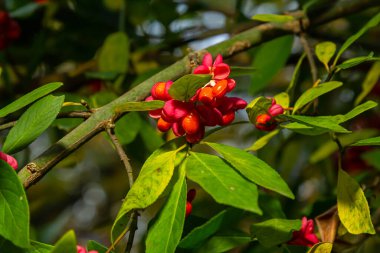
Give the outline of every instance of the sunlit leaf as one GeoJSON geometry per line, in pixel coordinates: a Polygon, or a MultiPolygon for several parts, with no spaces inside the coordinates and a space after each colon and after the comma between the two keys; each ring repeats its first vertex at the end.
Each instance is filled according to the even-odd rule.
{"type": "Polygon", "coordinates": [[[15,101],[1,109],[0,112],[0,118],[6,116],[11,113],[16,111],[32,103],[42,97],[56,90],[64,84],[60,82],[53,82],[55,83],[50,83],[40,87],[26,94],[19,98],[15,101]]]}
{"type": "Polygon", "coordinates": [[[250,147],[246,148],[247,151],[256,151],[262,148],[269,143],[270,140],[277,135],[280,131],[280,129],[276,129],[276,130],[270,132],[260,138],[253,143],[250,147]]]}
{"type": "Polygon", "coordinates": [[[77,251],[76,244],[77,246],[75,234],[73,230],[71,230],[61,237],[55,245],[53,249],[50,253],[77,253],[77,251]]]}
{"type": "Polygon", "coordinates": [[[172,177],[175,165],[176,155],[179,150],[165,151],[165,149],[158,149],[146,160],[135,182],[129,191],[114,222],[112,230],[112,240],[116,239],[122,232],[128,220],[127,215],[129,212],[135,209],[143,209],[149,206],[155,202],[165,189],[169,183],[172,177]]]}
{"type": "Polygon", "coordinates": [[[48,95],[35,103],[25,111],[19,119],[14,127],[10,131],[4,143],[3,148],[3,152],[8,153],[14,153],[21,150],[35,140],[39,136],[51,125],[58,114],[60,110],[64,100],[64,96],[57,97],[50,95],[48,95]]]}
{"type": "Polygon", "coordinates": [[[258,206],[257,199],[258,197],[257,186],[245,179],[240,175],[231,167],[219,157],[213,155],[191,152],[191,155],[186,160],[186,167],[187,177],[191,180],[197,183],[219,203],[228,205],[255,213],[260,214],[263,213],[258,206]]]}
{"type": "Polygon", "coordinates": [[[182,101],[187,101],[192,97],[194,96],[197,90],[205,85],[210,81],[212,77],[211,75],[189,74],[184,76],[183,76],[177,80],[173,83],[169,90],[169,93],[173,99],[179,100],[182,101]]]}
{"type": "Polygon", "coordinates": [[[165,205],[159,214],[153,225],[149,229],[146,241],[146,252],[149,253],[161,252],[174,253],[181,238],[185,219],[186,193],[187,191],[185,173],[185,167],[180,165],[177,182],[176,181],[165,205]]]}
{"type": "Polygon", "coordinates": [[[283,23],[284,23],[295,20],[294,19],[294,17],[289,15],[268,14],[267,14],[257,14],[253,16],[252,19],[255,20],[266,22],[283,23]]]}
{"type": "Polygon", "coordinates": [[[365,196],[363,191],[360,187],[359,184],[344,171],[339,168],[338,182],[337,189],[338,213],[340,220],[349,233],[354,234],[360,234],[365,233],[374,234],[376,233],[373,226],[371,219],[368,203],[365,196]]]}
{"type": "Polygon", "coordinates": [[[321,243],[316,244],[306,253],[330,253],[332,250],[333,244],[328,242],[323,242],[321,243]]]}
{"type": "Polygon", "coordinates": [[[216,143],[204,142],[209,146],[215,150],[223,156],[232,166],[249,180],[263,187],[274,191],[285,196],[293,199],[294,195],[293,194],[286,183],[281,177],[276,170],[272,168],[266,163],[255,156],[250,154],[243,150],[230,146],[216,143]]]}
{"type": "Polygon", "coordinates": [[[26,195],[23,187],[15,171],[7,163],[0,159],[0,236],[1,236],[10,241],[15,245],[24,248],[29,247],[29,210],[26,195]]]}
{"type": "Polygon", "coordinates": [[[311,88],[305,91],[298,99],[295,103],[293,111],[293,114],[300,108],[311,102],[315,99],[322,95],[327,93],[343,85],[343,83],[342,82],[334,81],[330,81],[332,82],[323,83],[317,86],[311,88]]]}
{"type": "MultiPolygon", "coordinates": [[[[99,253],[107,253],[105,252],[109,249],[108,248],[95,241],[91,240],[89,241],[88,241],[87,245],[87,249],[88,251],[95,250],[99,253]]],[[[113,251],[109,252],[111,253],[115,252],[113,251]]]]}
{"type": "Polygon", "coordinates": [[[367,139],[361,140],[351,145],[352,146],[379,146],[380,144],[380,136],[376,137],[375,137],[367,139]]]}
{"type": "Polygon", "coordinates": [[[351,68],[360,64],[364,62],[371,61],[379,61],[380,59],[379,57],[373,57],[374,52],[372,52],[367,56],[362,56],[349,59],[338,65],[336,67],[340,69],[346,69],[351,68]]]}
{"type": "Polygon", "coordinates": [[[282,92],[280,93],[275,95],[274,98],[276,100],[276,104],[278,104],[282,106],[283,108],[287,108],[289,107],[290,99],[288,93],[284,92],[282,92]]]}
{"type": "Polygon", "coordinates": [[[328,41],[324,42],[322,42],[316,45],[316,47],[315,52],[319,61],[323,63],[327,71],[329,71],[329,68],[328,63],[335,53],[336,49],[336,47],[335,43],[328,41]]]}
{"type": "Polygon", "coordinates": [[[321,128],[324,129],[339,133],[349,133],[352,132],[348,130],[339,125],[336,121],[334,117],[335,116],[314,116],[316,117],[311,116],[291,115],[282,115],[278,117],[280,117],[284,119],[287,119],[291,121],[296,122],[313,127],[321,128]]]}
{"type": "Polygon", "coordinates": [[[270,219],[263,222],[253,224],[251,227],[251,233],[252,237],[257,238],[260,244],[267,247],[275,246],[288,241],[292,238],[292,232],[301,229],[301,220],[274,219],[270,219]]]}
{"type": "Polygon", "coordinates": [[[355,105],[358,105],[371,91],[376,84],[380,77],[380,61],[378,61],[373,64],[371,68],[368,72],[365,79],[362,84],[362,90],[361,92],[355,100],[355,105]]]}

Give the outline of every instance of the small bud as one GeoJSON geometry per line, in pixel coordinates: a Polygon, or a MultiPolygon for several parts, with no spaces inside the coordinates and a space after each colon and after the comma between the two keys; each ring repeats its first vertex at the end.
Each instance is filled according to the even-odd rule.
{"type": "Polygon", "coordinates": [[[273,117],[275,117],[276,116],[284,113],[284,110],[282,106],[278,104],[274,104],[269,108],[268,113],[273,117]]]}
{"type": "Polygon", "coordinates": [[[261,114],[257,116],[255,125],[257,129],[264,131],[271,131],[277,127],[277,123],[276,122],[270,115],[266,114],[261,114]]]}
{"type": "Polygon", "coordinates": [[[187,215],[184,217],[187,217],[191,214],[192,210],[192,204],[191,203],[187,201],[186,204],[186,211],[185,215],[187,215]]]}

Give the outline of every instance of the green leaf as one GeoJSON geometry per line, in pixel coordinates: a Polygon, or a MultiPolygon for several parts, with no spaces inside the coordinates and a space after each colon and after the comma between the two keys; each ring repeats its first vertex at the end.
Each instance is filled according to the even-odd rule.
{"type": "Polygon", "coordinates": [[[61,237],[55,245],[53,249],[50,253],[77,253],[77,251],[76,244],[77,246],[75,234],[73,230],[71,230],[61,237]]]}
{"type": "MultiPolygon", "coordinates": [[[[27,249],[25,253],[50,253],[52,251],[53,247],[53,246],[39,242],[35,241],[31,241],[31,245],[30,248],[27,249]]],[[[100,251],[99,253],[101,253],[100,251]]]]}
{"type": "Polygon", "coordinates": [[[310,126],[303,124],[295,122],[291,122],[293,123],[286,124],[282,124],[281,127],[287,129],[291,130],[291,131],[305,135],[307,135],[314,136],[323,134],[329,132],[330,130],[323,128],[312,126],[310,126]]]}
{"type": "Polygon", "coordinates": [[[167,151],[160,148],[153,153],[145,162],[135,182],[129,191],[114,222],[112,229],[112,240],[116,239],[121,234],[128,219],[127,214],[131,211],[137,209],[143,209],[149,206],[155,202],[165,189],[169,183],[172,177],[175,165],[176,156],[180,149],[172,151],[167,151]]]}
{"type": "Polygon", "coordinates": [[[55,83],[50,83],[40,87],[26,94],[10,104],[6,106],[0,110],[0,118],[3,117],[7,116],[7,115],[16,111],[32,103],[42,97],[43,97],[57,89],[63,85],[63,83],[59,82],[53,82],[55,83]]]}
{"type": "Polygon", "coordinates": [[[94,95],[90,97],[90,103],[93,108],[97,108],[105,105],[109,103],[118,97],[114,92],[106,91],[101,91],[94,94],[94,95]]]}
{"type": "MultiPolygon", "coordinates": [[[[98,252],[99,253],[107,253],[105,252],[109,249],[108,248],[97,242],[92,240],[90,240],[89,242],[88,240],[87,246],[87,250],[89,251],[94,250],[98,252]]],[[[111,253],[115,252],[113,251],[111,251],[111,253]]]]}
{"type": "MultiPolygon", "coordinates": [[[[317,150],[310,155],[309,161],[313,164],[318,162],[328,157],[338,150],[338,147],[335,141],[329,140],[318,148],[317,150]]],[[[353,133],[340,136],[339,135],[339,140],[342,146],[345,147],[355,142],[364,138],[367,138],[375,136],[378,132],[377,130],[373,129],[363,129],[353,133]]]]}
{"type": "Polygon", "coordinates": [[[194,96],[197,90],[205,85],[211,80],[212,76],[210,75],[189,74],[181,77],[175,81],[172,85],[169,90],[169,93],[173,99],[179,100],[182,101],[187,101],[194,96]]]}
{"type": "Polygon", "coordinates": [[[270,219],[263,222],[258,223],[251,225],[251,235],[259,241],[259,243],[266,247],[270,247],[275,246],[288,241],[292,238],[292,231],[296,231],[301,229],[301,220],[274,219],[270,219]]]}
{"type": "Polygon", "coordinates": [[[342,69],[346,69],[351,68],[360,64],[364,62],[371,61],[379,61],[380,59],[379,57],[373,57],[374,53],[372,51],[368,56],[364,56],[352,58],[348,60],[345,61],[337,66],[337,68],[342,69]]]}
{"type": "Polygon", "coordinates": [[[291,52],[293,41],[293,36],[287,35],[270,41],[265,43],[259,47],[254,57],[252,67],[256,69],[255,75],[252,76],[252,84],[249,91],[252,95],[256,93],[265,87],[284,66],[291,52]]]}
{"type": "Polygon", "coordinates": [[[316,116],[312,117],[312,116],[291,115],[280,115],[281,118],[290,120],[291,121],[296,122],[314,127],[320,128],[339,133],[349,133],[352,131],[349,131],[338,124],[335,120],[334,116],[316,116]]]}
{"type": "Polygon", "coordinates": [[[179,174],[178,179],[174,185],[166,203],[152,227],[149,229],[146,241],[146,252],[164,252],[168,253],[172,252],[174,253],[179,242],[180,241],[184,225],[185,219],[186,196],[187,192],[185,173],[185,168],[182,164],[179,169],[179,174]]]}
{"type": "Polygon", "coordinates": [[[116,122],[115,127],[115,133],[121,144],[124,145],[131,143],[136,137],[140,130],[142,122],[141,118],[137,112],[130,112],[122,117],[116,122]]]}
{"type": "Polygon", "coordinates": [[[330,71],[329,68],[328,63],[335,53],[336,49],[336,47],[335,43],[328,41],[325,42],[317,43],[315,51],[316,55],[319,60],[319,61],[323,63],[325,67],[328,72],[330,71]]]}
{"type": "Polygon", "coordinates": [[[349,112],[343,115],[343,117],[339,117],[339,115],[335,116],[337,117],[336,119],[339,124],[347,121],[357,116],[362,113],[375,107],[378,105],[376,102],[372,101],[368,101],[354,108],[349,112]]]}
{"type": "Polygon", "coordinates": [[[251,67],[232,66],[231,67],[230,65],[230,69],[231,71],[229,76],[232,77],[234,77],[246,75],[253,75],[255,70],[255,68],[251,67]]]}
{"type": "Polygon", "coordinates": [[[327,82],[311,88],[305,91],[298,99],[295,103],[294,108],[292,113],[293,115],[296,111],[320,96],[333,90],[339,87],[343,84],[342,82],[332,81],[331,82],[327,82]]]}
{"type": "Polygon", "coordinates": [[[29,211],[27,199],[22,185],[14,169],[10,167],[7,163],[0,159],[0,235],[14,244],[19,247],[25,248],[29,247],[29,211]]]}
{"type": "Polygon", "coordinates": [[[42,5],[34,2],[23,5],[22,7],[21,7],[14,10],[10,13],[8,14],[13,18],[24,18],[28,17],[34,13],[34,12],[42,7],[42,5]]]}
{"type": "Polygon", "coordinates": [[[127,102],[122,105],[115,107],[115,112],[120,113],[122,113],[132,111],[148,111],[158,109],[163,107],[165,103],[164,101],[158,100],[154,100],[152,101],[130,102],[127,102]]]}
{"type": "Polygon", "coordinates": [[[362,84],[362,90],[360,94],[358,96],[355,101],[355,105],[358,105],[370,92],[376,84],[380,77],[380,61],[378,61],[373,64],[371,68],[368,72],[365,79],[362,84]]]}
{"type": "Polygon", "coordinates": [[[248,148],[246,148],[246,151],[256,151],[262,148],[269,143],[270,140],[277,135],[280,131],[280,129],[275,129],[277,130],[272,131],[267,134],[263,136],[257,140],[248,148]]]}
{"type": "Polygon", "coordinates": [[[107,72],[126,73],[128,68],[129,54],[129,41],[126,33],[122,32],[117,32],[109,35],[106,39],[100,51],[98,62],[98,67],[100,72],[107,72]]]}
{"type": "Polygon", "coordinates": [[[288,93],[284,92],[282,92],[280,93],[275,95],[274,98],[276,100],[276,104],[278,104],[282,106],[284,108],[288,108],[290,103],[290,99],[288,93]]]}
{"type": "Polygon", "coordinates": [[[197,252],[198,253],[220,253],[227,252],[239,246],[247,244],[251,242],[252,240],[250,236],[244,235],[227,235],[225,236],[214,236],[205,243],[197,252]]]}
{"type": "Polygon", "coordinates": [[[194,229],[182,239],[179,245],[180,248],[188,249],[192,249],[200,247],[205,240],[214,234],[222,228],[230,225],[230,223],[236,221],[242,215],[243,211],[239,209],[229,208],[222,211],[210,219],[202,225],[194,229]]]}
{"type": "Polygon", "coordinates": [[[3,152],[8,153],[15,153],[19,151],[28,145],[32,142],[38,137],[51,125],[58,114],[60,110],[64,100],[64,96],[57,96],[48,95],[35,103],[24,112],[15,125],[10,131],[4,143],[3,148],[3,152]]]}
{"type": "Polygon", "coordinates": [[[366,152],[361,155],[361,157],[368,165],[372,166],[378,170],[380,171],[380,149],[374,149],[376,150],[371,150],[366,152]]]}
{"type": "Polygon", "coordinates": [[[294,199],[294,195],[293,194],[286,183],[276,171],[263,161],[255,156],[248,153],[247,152],[237,148],[222,144],[206,142],[204,143],[208,145],[223,156],[230,164],[244,176],[249,180],[265,188],[272,190],[289,198],[294,199]]]}
{"type": "Polygon", "coordinates": [[[358,32],[348,38],[341,47],[336,56],[333,63],[333,66],[335,66],[338,60],[344,51],[358,39],[367,31],[371,28],[377,26],[380,21],[380,13],[377,14],[377,15],[371,18],[372,19],[368,21],[365,26],[361,28],[358,32]]]}
{"type": "Polygon", "coordinates": [[[323,242],[313,245],[313,247],[306,253],[331,253],[333,245],[332,243],[327,242],[323,242]]]}
{"type": "Polygon", "coordinates": [[[256,20],[264,22],[285,23],[296,19],[292,16],[288,15],[269,14],[257,14],[252,17],[253,20],[256,20]]]}
{"type": "Polygon", "coordinates": [[[338,213],[340,220],[349,233],[354,234],[360,234],[365,233],[374,234],[376,233],[373,226],[371,219],[369,207],[363,191],[360,187],[359,184],[344,171],[339,169],[337,189],[337,199],[338,213]]]}
{"type": "Polygon", "coordinates": [[[219,157],[211,155],[199,153],[191,152],[191,155],[186,160],[186,165],[187,175],[189,179],[197,183],[219,203],[228,205],[255,213],[260,214],[263,213],[258,206],[258,194],[256,185],[246,180],[241,176],[231,167],[219,157]]]}
{"type": "Polygon", "coordinates": [[[379,146],[380,144],[380,136],[376,137],[375,137],[367,139],[361,140],[351,145],[352,146],[379,146]]]}

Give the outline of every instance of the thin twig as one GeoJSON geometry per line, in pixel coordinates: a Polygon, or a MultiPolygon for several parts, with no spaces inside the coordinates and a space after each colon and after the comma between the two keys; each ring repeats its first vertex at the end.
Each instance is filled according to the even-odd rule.
{"type": "Polygon", "coordinates": [[[342,169],[343,165],[342,167],[342,160],[344,155],[344,151],[345,151],[343,146],[339,139],[336,135],[335,133],[331,133],[331,137],[333,141],[337,144],[339,152],[338,155],[338,168],[341,169],[342,169]]]}
{"type": "Polygon", "coordinates": [[[128,157],[124,151],[121,144],[120,143],[114,132],[114,127],[110,126],[106,126],[106,131],[110,138],[120,158],[124,165],[127,172],[130,187],[132,186],[134,182],[132,166],[131,165],[129,162],[129,158],[128,157]]]}
{"type": "Polygon", "coordinates": [[[0,131],[13,127],[16,123],[18,121],[13,121],[0,125],[0,131]]]}
{"type": "Polygon", "coordinates": [[[313,83],[315,83],[317,80],[317,69],[316,64],[314,60],[313,54],[306,37],[306,34],[302,32],[300,34],[300,41],[303,47],[307,57],[310,67],[312,78],[313,83]]]}
{"type": "MultiPolygon", "coordinates": [[[[123,148],[114,132],[114,126],[112,122],[106,126],[106,131],[110,138],[121,160],[124,164],[124,166],[127,172],[130,187],[132,187],[134,180],[132,167],[129,161],[128,157],[124,151],[123,148]]],[[[121,240],[128,231],[130,231],[127,245],[125,251],[126,253],[130,253],[133,245],[134,236],[137,229],[137,219],[138,215],[137,211],[133,211],[130,216],[127,226],[124,230],[110,247],[107,252],[110,252],[111,249],[121,241],[121,240]]]]}

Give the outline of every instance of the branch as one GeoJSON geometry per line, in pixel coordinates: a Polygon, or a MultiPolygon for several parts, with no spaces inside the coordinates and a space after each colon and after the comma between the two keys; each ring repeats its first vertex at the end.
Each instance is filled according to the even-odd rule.
{"type": "MultiPolygon", "coordinates": [[[[114,108],[120,106],[127,102],[134,101],[139,101],[148,96],[150,90],[154,83],[165,80],[175,80],[191,71],[194,62],[201,62],[202,55],[207,51],[214,55],[219,53],[225,57],[229,57],[272,39],[288,34],[295,34],[301,31],[299,21],[295,20],[284,24],[263,24],[236,35],[230,39],[205,49],[205,51],[195,52],[173,64],[140,84],[110,103],[100,108],[96,111],[84,122],[61,139],[33,161],[19,171],[19,177],[26,189],[37,182],[55,165],[61,160],[70,154],[81,145],[86,142],[99,132],[103,130],[108,121],[113,118],[116,120],[123,115],[115,115],[114,108]],[[33,170],[27,169],[33,165],[33,170]]],[[[309,12],[314,15],[308,18],[304,17],[302,23],[306,29],[325,23],[337,18],[361,11],[373,6],[380,6],[380,1],[376,0],[355,0],[343,6],[333,6],[327,10],[317,11],[312,8],[309,12]]]]}

